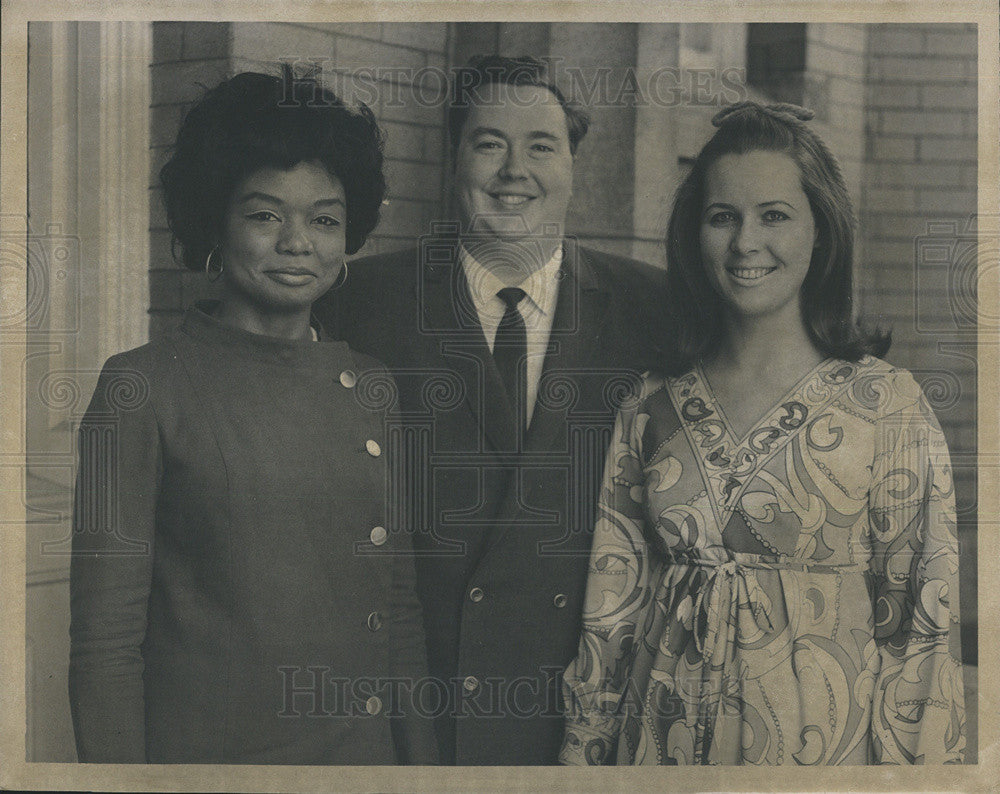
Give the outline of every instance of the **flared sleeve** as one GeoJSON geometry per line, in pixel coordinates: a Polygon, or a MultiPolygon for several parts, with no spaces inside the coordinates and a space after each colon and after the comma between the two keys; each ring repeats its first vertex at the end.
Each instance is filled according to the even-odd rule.
{"type": "Polygon", "coordinates": [[[146,632],[151,584],[156,503],[161,473],[159,430],[150,399],[149,380],[122,357],[115,356],[106,363],[79,432],[79,463],[74,506],[70,593],[71,601],[69,692],[78,757],[81,762],[115,763],[146,762],[142,645],[146,632]]]}
{"type": "Polygon", "coordinates": [[[411,542],[409,533],[402,533],[393,563],[392,601],[394,641],[393,673],[403,684],[400,706],[401,719],[393,719],[392,728],[398,763],[410,765],[437,765],[439,758],[432,717],[419,708],[414,694],[417,683],[426,680],[428,675],[426,645],[421,606],[416,593],[416,576],[411,542]]]}
{"type": "Polygon", "coordinates": [[[566,728],[559,762],[568,765],[600,765],[614,762],[632,660],[656,582],[651,567],[658,563],[645,539],[641,428],[648,416],[642,412],[639,400],[626,402],[617,415],[603,474],[585,592],[581,638],[577,656],[564,673],[563,689],[566,706],[566,728]]]}
{"type": "MultiPolygon", "coordinates": [[[[392,721],[393,740],[396,747],[397,763],[407,765],[437,765],[440,759],[432,715],[419,708],[415,694],[418,683],[428,679],[427,649],[422,609],[417,593],[415,559],[412,538],[415,529],[408,515],[403,518],[392,544],[394,557],[391,599],[393,620],[393,675],[403,683],[398,712],[400,716],[392,721]]],[[[385,423],[401,421],[397,403],[387,411],[385,423]]],[[[412,461],[401,459],[394,464],[405,472],[412,461]]],[[[394,384],[389,373],[383,369],[378,375],[394,384]]],[[[391,454],[402,457],[402,453],[397,447],[391,454]]],[[[394,386],[392,392],[397,395],[399,389],[394,386]]]]}
{"type": "Polygon", "coordinates": [[[880,664],[874,691],[872,719],[873,762],[891,764],[962,763],[965,745],[965,716],[959,630],[959,553],[951,466],[946,442],[933,411],[908,373],[897,381],[897,392],[915,392],[915,398],[878,420],[872,487],[870,491],[871,573],[875,624],[874,633],[880,664]]]}

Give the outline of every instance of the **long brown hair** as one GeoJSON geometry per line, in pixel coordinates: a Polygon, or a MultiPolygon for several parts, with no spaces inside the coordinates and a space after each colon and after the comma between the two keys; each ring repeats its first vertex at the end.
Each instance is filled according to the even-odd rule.
{"type": "Polygon", "coordinates": [[[810,110],[789,104],[763,105],[753,102],[742,102],[723,109],[711,120],[718,129],[698,154],[691,169],[676,193],[666,239],[669,322],[674,326],[665,371],[671,375],[682,374],[697,361],[716,352],[724,336],[724,303],[707,277],[700,250],[700,229],[707,169],[723,155],[763,150],[788,154],[800,168],[802,189],[808,198],[819,235],[800,294],[802,319],[811,341],[822,354],[855,362],[866,354],[881,356],[888,350],[892,336],[879,330],[865,330],[853,313],[853,256],[855,219],[849,194],[838,161],[819,136],[804,123],[814,116],[810,110]]]}

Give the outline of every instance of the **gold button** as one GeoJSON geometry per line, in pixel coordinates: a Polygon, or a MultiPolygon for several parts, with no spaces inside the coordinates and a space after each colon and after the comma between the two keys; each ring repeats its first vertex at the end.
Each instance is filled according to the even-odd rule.
{"type": "Polygon", "coordinates": [[[382,702],[380,698],[376,696],[373,696],[367,699],[365,707],[367,712],[371,715],[376,715],[382,710],[382,702]]]}
{"type": "Polygon", "coordinates": [[[342,386],[349,389],[355,387],[357,380],[356,375],[350,370],[344,370],[339,377],[342,386]]]}
{"type": "Polygon", "coordinates": [[[463,684],[464,689],[469,692],[473,692],[478,688],[479,684],[478,679],[474,676],[469,676],[464,679],[463,684]]]}
{"type": "Polygon", "coordinates": [[[367,624],[369,629],[374,632],[379,630],[382,625],[382,616],[378,611],[374,611],[367,617],[367,624]]]}
{"type": "Polygon", "coordinates": [[[561,593],[556,595],[553,599],[553,603],[556,608],[564,608],[568,602],[568,597],[564,594],[561,593]]]}
{"type": "Polygon", "coordinates": [[[471,601],[477,603],[483,600],[485,594],[483,590],[479,587],[475,587],[470,591],[469,596],[471,601]]]}
{"type": "Polygon", "coordinates": [[[376,526],[371,530],[370,537],[371,543],[376,546],[381,546],[387,541],[387,532],[385,528],[381,526],[376,526]]]}
{"type": "Polygon", "coordinates": [[[381,447],[375,440],[370,439],[366,441],[366,450],[371,456],[376,457],[381,456],[381,447]]]}

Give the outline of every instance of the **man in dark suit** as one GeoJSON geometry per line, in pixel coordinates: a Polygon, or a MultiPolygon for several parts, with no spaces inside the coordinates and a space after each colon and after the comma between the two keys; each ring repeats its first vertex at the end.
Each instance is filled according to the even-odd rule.
{"type": "MultiPolygon", "coordinates": [[[[355,348],[381,359],[394,374],[402,424],[392,432],[397,474],[386,484],[396,527],[412,531],[432,682],[417,682],[410,694],[435,715],[443,764],[555,764],[563,735],[561,671],[576,655],[597,493],[615,410],[641,371],[655,364],[663,335],[658,310],[664,275],[650,265],[584,248],[564,236],[563,226],[571,193],[576,149],[588,129],[587,116],[544,79],[540,61],[493,56],[475,59],[455,76],[449,119],[459,224],[437,224],[416,249],[354,261],[344,288],[328,293],[315,311],[355,348]]],[[[383,384],[359,384],[359,395],[375,394],[383,384]]]]}

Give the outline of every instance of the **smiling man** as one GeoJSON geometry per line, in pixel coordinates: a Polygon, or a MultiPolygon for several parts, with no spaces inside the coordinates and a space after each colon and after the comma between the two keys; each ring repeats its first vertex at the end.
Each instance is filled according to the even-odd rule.
{"type": "Polygon", "coordinates": [[[573,164],[577,144],[587,129],[587,118],[572,106],[564,112],[563,102],[546,87],[528,84],[484,83],[473,95],[468,108],[456,103],[452,110],[451,128],[455,167],[454,187],[463,225],[463,250],[510,286],[518,285],[561,250],[563,226],[572,192],[573,164]]]}
{"type": "Polygon", "coordinates": [[[629,380],[656,363],[665,334],[661,316],[664,273],[648,265],[578,246],[564,231],[578,148],[588,129],[588,117],[546,81],[541,61],[486,55],[455,71],[448,121],[454,170],[452,184],[459,221],[440,224],[421,240],[420,248],[351,262],[346,284],[316,305],[324,321],[357,348],[384,361],[395,376],[401,420],[394,454],[403,455],[387,488],[395,530],[412,531],[432,680],[408,687],[423,707],[433,713],[444,764],[555,764],[563,734],[561,673],[576,653],[599,479],[618,401],[629,392],[629,380]]]}

